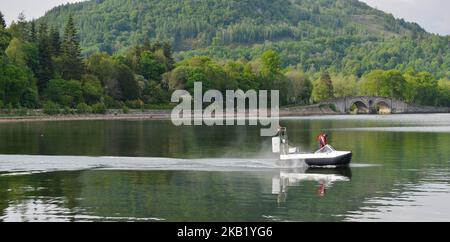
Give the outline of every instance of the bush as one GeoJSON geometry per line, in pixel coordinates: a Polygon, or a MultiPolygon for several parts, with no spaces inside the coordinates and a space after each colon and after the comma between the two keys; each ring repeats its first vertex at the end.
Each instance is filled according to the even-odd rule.
{"type": "Polygon", "coordinates": [[[81,82],[74,80],[69,81],[60,79],[49,80],[47,87],[45,91],[46,97],[50,100],[63,106],[71,107],[75,107],[77,103],[81,102],[83,98],[83,93],[82,91],[81,82]]]}
{"type": "Polygon", "coordinates": [[[77,109],[77,113],[80,114],[92,113],[92,107],[88,105],[85,103],[79,103],[76,108],[77,109]]]}
{"type": "Polygon", "coordinates": [[[13,105],[10,103],[8,103],[6,107],[7,109],[7,113],[10,114],[11,114],[13,109],[13,105]]]}
{"type": "Polygon", "coordinates": [[[28,109],[23,107],[22,107],[18,109],[16,113],[16,114],[20,116],[24,116],[28,115],[28,109]]]}
{"type": "Polygon", "coordinates": [[[132,101],[127,101],[126,100],[125,105],[128,107],[132,109],[143,109],[144,107],[144,102],[141,100],[130,100],[132,101]]]}
{"type": "Polygon", "coordinates": [[[97,103],[92,106],[92,112],[96,114],[106,114],[107,110],[107,108],[105,104],[103,103],[97,103]]]}
{"type": "Polygon", "coordinates": [[[73,109],[68,107],[64,107],[63,112],[63,114],[69,115],[74,114],[77,112],[73,109]]]}
{"type": "Polygon", "coordinates": [[[129,109],[125,104],[122,108],[122,112],[125,114],[128,114],[129,113],[129,109]]]}
{"type": "Polygon", "coordinates": [[[176,106],[173,104],[168,103],[170,104],[165,103],[167,104],[162,103],[164,104],[147,104],[145,105],[145,109],[152,110],[169,110],[174,108],[176,106]]]}
{"type": "Polygon", "coordinates": [[[22,93],[21,98],[21,105],[24,107],[31,109],[33,109],[39,106],[39,101],[38,94],[37,90],[30,88],[28,88],[22,93]]]}
{"type": "Polygon", "coordinates": [[[51,101],[47,101],[43,106],[43,112],[48,115],[56,115],[60,113],[60,109],[59,105],[51,101]]]}
{"type": "Polygon", "coordinates": [[[121,101],[114,100],[111,96],[107,96],[104,98],[104,102],[107,107],[107,108],[112,109],[116,109],[116,108],[118,109],[122,107],[123,106],[123,102],[121,101]]]}

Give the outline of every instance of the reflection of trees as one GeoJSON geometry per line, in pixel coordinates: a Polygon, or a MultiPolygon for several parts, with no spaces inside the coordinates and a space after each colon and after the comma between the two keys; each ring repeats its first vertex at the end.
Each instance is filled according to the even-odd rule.
{"type": "Polygon", "coordinates": [[[0,154],[20,154],[106,156],[135,156],[188,158],[193,157],[222,157],[226,154],[235,157],[253,155],[263,149],[262,143],[269,140],[264,137],[260,137],[260,127],[254,126],[216,126],[212,127],[200,126],[188,126],[176,127],[169,121],[73,121],[68,122],[45,122],[2,124],[0,131],[0,154]]]}
{"type": "Polygon", "coordinates": [[[64,202],[64,208],[68,208],[68,212],[75,214],[79,205],[79,200],[81,191],[83,188],[79,182],[78,178],[82,172],[56,172],[52,173],[44,173],[31,175],[15,176],[8,176],[0,177],[0,217],[1,217],[6,208],[14,204],[20,204],[29,200],[42,200],[50,203],[56,199],[62,199],[64,202]]]}
{"type": "Polygon", "coordinates": [[[81,179],[84,184],[92,184],[83,188],[81,206],[90,208],[89,212],[96,216],[104,217],[118,214],[122,217],[151,217],[162,218],[172,221],[235,221],[262,220],[259,216],[260,211],[268,210],[272,205],[264,203],[262,188],[258,179],[251,175],[243,173],[198,172],[121,172],[98,171],[84,173],[81,179]]]}
{"type": "MultiPolygon", "coordinates": [[[[317,146],[315,138],[320,131],[330,134],[332,145],[341,150],[352,150],[354,154],[353,163],[382,164],[380,167],[359,168],[353,169],[352,182],[334,184],[325,197],[319,200],[315,197],[317,182],[305,182],[289,188],[289,196],[282,208],[277,207],[276,197],[270,193],[272,174],[237,172],[115,172],[104,171],[64,172],[11,177],[0,177],[0,212],[9,206],[8,202],[19,203],[27,198],[64,198],[64,205],[72,211],[81,207],[96,216],[160,217],[170,220],[196,220],[200,221],[219,220],[242,221],[263,220],[262,215],[271,215],[290,220],[321,221],[337,221],[343,219],[333,215],[344,215],[349,211],[358,211],[365,201],[373,196],[392,197],[392,189],[401,192],[401,183],[417,183],[425,177],[431,164],[442,164],[448,166],[450,135],[439,133],[360,131],[340,129],[345,128],[387,126],[392,124],[373,121],[321,120],[288,120],[281,123],[288,128],[290,141],[301,146],[303,150],[315,150],[317,146]]],[[[185,157],[227,157],[253,155],[262,150],[270,150],[270,139],[259,136],[259,127],[175,127],[168,121],[91,121],[87,122],[61,122],[39,123],[0,124],[0,153],[54,154],[67,155],[115,155],[185,157]]]]}

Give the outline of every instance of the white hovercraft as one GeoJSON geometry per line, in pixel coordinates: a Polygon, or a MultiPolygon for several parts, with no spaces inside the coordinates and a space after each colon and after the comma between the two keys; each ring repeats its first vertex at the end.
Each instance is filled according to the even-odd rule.
{"type": "Polygon", "coordinates": [[[336,151],[331,145],[327,145],[314,153],[303,153],[299,152],[299,148],[289,146],[287,132],[286,128],[280,128],[278,136],[272,138],[272,147],[273,153],[280,153],[280,160],[285,161],[303,161],[309,166],[319,167],[336,166],[347,166],[350,164],[352,157],[352,151],[336,151]]]}

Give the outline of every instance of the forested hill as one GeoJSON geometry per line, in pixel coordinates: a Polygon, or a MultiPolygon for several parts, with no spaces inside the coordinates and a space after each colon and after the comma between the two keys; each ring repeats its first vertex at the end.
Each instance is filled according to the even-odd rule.
{"type": "Polygon", "coordinates": [[[365,4],[354,0],[181,0],[129,0],[94,0],[85,2],[57,7],[49,12],[44,18],[49,24],[59,24],[61,28],[70,13],[74,15],[79,25],[82,41],[82,45],[87,51],[99,50],[111,52],[142,41],[147,37],[161,39],[168,39],[172,41],[176,50],[185,50],[208,46],[212,44],[247,44],[260,43],[264,41],[293,40],[298,40],[320,36],[330,36],[352,34],[370,35],[387,37],[401,35],[409,35],[415,32],[425,32],[418,25],[396,20],[392,16],[371,8],[365,4]]]}
{"type": "Polygon", "coordinates": [[[196,55],[205,55],[222,59],[253,59],[268,49],[273,49],[280,53],[283,66],[296,66],[307,71],[317,71],[330,68],[338,71],[360,76],[374,69],[391,69],[428,71],[439,77],[447,77],[450,64],[449,37],[434,36],[425,32],[419,25],[396,19],[391,15],[372,8],[356,0],[163,0],[93,0],[80,3],[64,5],[50,11],[38,21],[46,20],[49,25],[57,25],[61,30],[69,15],[73,15],[79,29],[83,53],[87,55],[99,51],[111,53],[120,52],[132,45],[143,42],[147,37],[151,40],[170,40],[179,59],[196,55]]]}

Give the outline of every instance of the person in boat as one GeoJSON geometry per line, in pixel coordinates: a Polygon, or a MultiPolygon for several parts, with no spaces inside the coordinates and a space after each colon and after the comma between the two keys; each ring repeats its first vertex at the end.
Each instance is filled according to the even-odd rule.
{"type": "Polygon", "coordinates": [[[319,148],[321,149],[327,145],[328,145],[328,135],[324,133],[320,133],[317,138],[317,139],[319,143],[319,148]]]}

